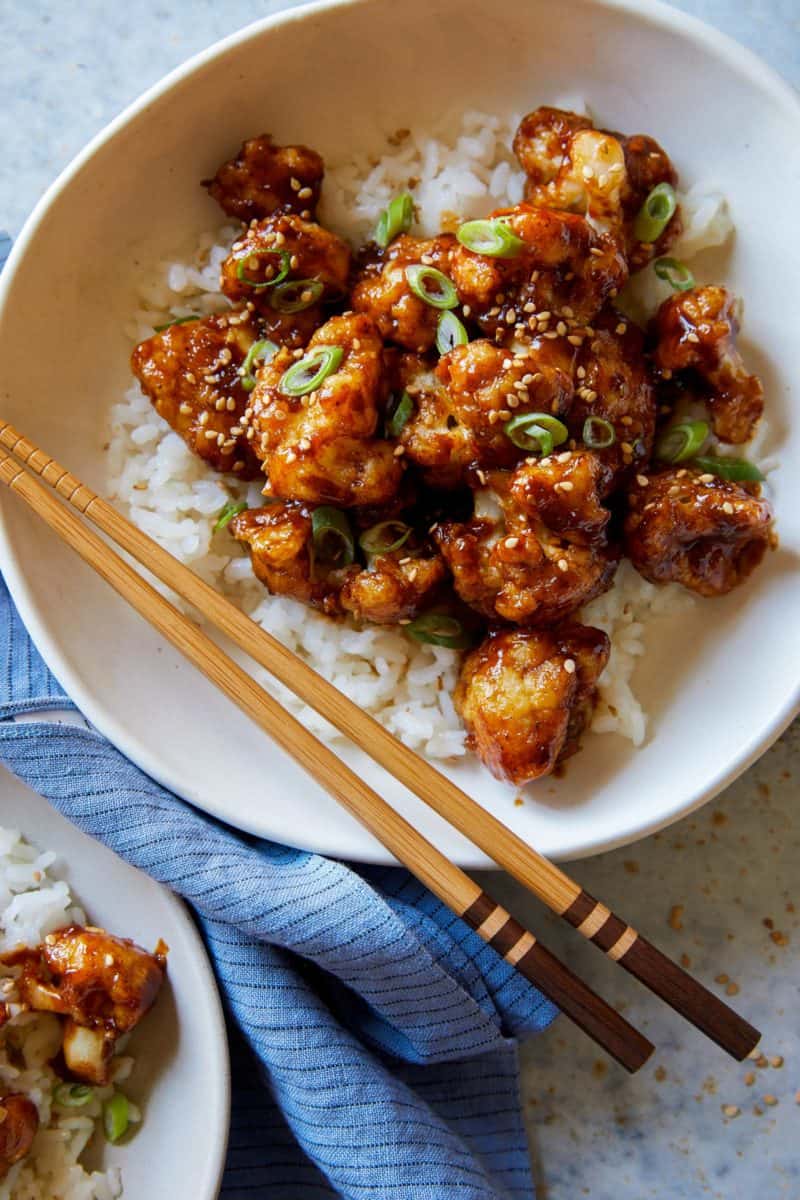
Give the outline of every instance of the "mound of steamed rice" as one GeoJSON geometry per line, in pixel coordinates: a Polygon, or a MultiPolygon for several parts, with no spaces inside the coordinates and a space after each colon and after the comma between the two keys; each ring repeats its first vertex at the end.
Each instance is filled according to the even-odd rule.
{"type": "MultiPolygon", "coordinates": [[[[465,753],[463,731],[450,699],[459,667],[456,652],[417,644],[399,630],[332,621],[291,599],[269,595],[253,576],[248,557],[226,531],[215,535],[212,528],[220,510],[229,499],[245,499],[252,507],[260,504],[259,482],[248,485],[214,475],[154,411],[135,382],[111,410],[107,489],[111,498],[142,528],[377,718],[410,747],[434,759],[455,759],[465,753]]],[[[356,245],[368,237],[384,205],[401,190],[410,189],[420,217],[413,231],[427,234],[522,199],[524,178],[510,148],[518,118],[470,111],[436,130],[392,132],[381,147],[369,147],[327,167],[319,219],[356,245]]],[[[624,562],[610,591],[583,610],[583,619],[604,629],[612,639],[611,658],[601,680],[593,731],[623,735],[639,746],[646,736],[646,715],[630,687],[634,669],[645,648],[645,630],[657,617],[693,602],[677,584],[655,589],[624,562]]],[[[190,256],[156,263],[142,280],[128,332],[134,343],[152,335],[153,326],[193,314],[206,314],[229,307],[218,289],[219,267],[240,227],[228,224],[202,236],[190,256]]],[[[684,260],[725,241],[733,228],[722,195],[697,185],[680,197],[685,229],[672,253],[684,260]]],[[[641,273],[623,300],[632,316],[652,313],[671,289],[649,269],[641,273]]],[[[325,722],[261,672],[258,677],[317,733],[332,741],[338,734],[325,722]]],[[[561,106],[584,110],[583,104],[569,97],[561,106]]]]}
{"type": "MultiPolygon", "coordinates": [[[[88,1172],[79,1161],[102,1117],[103,1102],[112,1095],[115,1087],[95,1088],[91,1102],[78,1109],[59,1108],[52,1095],[60,1080],[49,1064],[61,1046],[61,1021],[50,1013],[17,1012],[0,1029],[0,1096],[13,1092],[25,1094],[38,1108],[40,1123],[30,1154],[0,1181],[0,1200],[116,1200],[123,1192],[119,1168],[88,1172]]],[[[67,884],[47,874],[57,856],[49,851],[42,852],[23,841],[18,832],[0,827],[0,954],[21,946],[37,946],[47,934],[72,923],[86,924],[85,914],[73,903],[67,884]]],[[[114,1062],[114,1083],[119,1083],[130,1074],[134,1059],[120,1055],[114,1062]]],[[[0,967],[0,991],[11,970],[0,967]]]]}

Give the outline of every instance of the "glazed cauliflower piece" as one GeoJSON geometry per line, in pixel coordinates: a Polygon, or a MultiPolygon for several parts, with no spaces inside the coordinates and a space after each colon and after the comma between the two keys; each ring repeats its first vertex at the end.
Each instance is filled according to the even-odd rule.
{"type": "Polygon", "coordinates": [[[30,1151],[39,1126],[39,1117],[36,1105],[27,1097],[21,1094],[13,1092],[0,1096],[0,1111],[3,1115],[0,1121],[0,1182],[4,1179],[11,1167],[25,1158],[30,1151]]]}
{"type": "Polygon", "coordinates": [[[248,401],[239,372],[249,349],[257,338],[256,325],[247,309],[172,325],[136,346],[131,359],[133,371],[155,409],[183,439],[190,449],[217,471],[234,473],[245,480],[257,476],[259,468],[240,423],[248,401]]]}
{"type": "Polygon", "coordinates": [[[346,507],[387,505],[398,491],[404,469],[393,445],[375,435],[385,406],[387,389],[383,360],[383,343],[371,319],[353,313],[332,318],[313,335],[304,358],[310,378],[323,356],[333,354],[339,358],[336,366],[314,389],[297,396],[287,391],[286,372],[299,362],[284,348],[262,367],[245,418],[252,447],[263,464],[271,494],[281,499],[346,507]]]}
{"type": "Polygon", "coordinates": [[[468,522],[442,521],[435,529],[433,535],[453,576],[456,591],[466,603],[491,620],[499,619],[519,624],[550,625],[562,620],[610,587],[619,558],[617,549],[608,543],[605,533],[610,514],[600,503],[607,487],[608,471],[598,457],[588,452],[566,452],[539,460],[527,459],[511,474],[496,472],[489,476],[487,491],[476,493],[475,516],[468,522]]]}
{"type": "Polygon", "coordinates": [[[222,164],[212,179],[204,180],[203,184],[225,213],[246,223],[268,217],[278,211],[292,212],[308,220],[312,218],[317,206],[324,170],[323,161],[319,154],[303,145],[276,146],[268,133],[244,141],[235,158],[222,164]]]}
{"type": "Polygon", "coordinates": [[[634,234],[635,219],[651,190],[661,183],[676,187],[677,175],[667,155],[655,140],[644,135],[625,136],[619,133],[595,128],[587,116],[543,106],[523,118],[514,139],[514,151],[527,177],[526,200],[538,207],[579,213],[587,217],[595,229],[617,240],[624,248],[631,270],[642,268],[653,256],[664,254],[680,231],[680,217],[677,210],[655,244],[641,243],[634,234]]]}
{"type": "Polygon", "coordinates": [[[654,355],[655,365],[663,371],[674,372],[689,369],[697,373],[707,386],[706,402],[715,434],[723,442],[741,444],[751,440],[763,411],[763,389],[760,379],[747,371],[737,345],[737,338],[740,327],[735,298],[722,286],[705,286],[674,294],[661,305],[652,324],[657,343],[654,355]]]}
{"type": "Polygon", "coordinates": [[[625,521],[625,545],[627,554],[640,574],[654,583],[675,581],[705,597],[724,595],[744,580],[760,562],[773,541],[772,512],[769,503],[736,483],[681,467],[638,479],[629,497],[629,512],[625,521]]]}
{"type": "Polygon", "coordinates": [[[463,661],[454,701],[467,729],[467,744],[498,779],[505,779],[519,787],[552,771],[559,762],[578,748],[578,741],[592,714],[598,680],[607,662],[610,648],[608,637],[599,630],[577,624],[566,624],[550,630],[533,629],[495,630],[463,661]]]}
{"type": "Polygon", "coordinates": [[[408,267],[429,266],[449,277],[451,255],[457,243],[452,235],[446,233],[430,239],[423,239],[402,233],[393,240],[385,251],[379,251],[365,259],[357,273],[351,296],[352,308],[371,317],[383,337],[411,351],[425,354],[434,344],[441,310],[424,302],[412,289],[406,273],[408,267]]]}
{"type": "Polygon", "coordinates": [[[628,271],[622,250],[612,238],[595,231],[585,217],[575,213],[544,210],[526,202],[510,208],[495,211],[490,219],[501,219],[524,246],[514,257],[497,258],[473,251],[459,243],[451,257],[451,271],[465,314],[476,320],[485,333],[501,342],[536,332],[571,337],[579,346],[587,324],[627,281],[628,271]]]}

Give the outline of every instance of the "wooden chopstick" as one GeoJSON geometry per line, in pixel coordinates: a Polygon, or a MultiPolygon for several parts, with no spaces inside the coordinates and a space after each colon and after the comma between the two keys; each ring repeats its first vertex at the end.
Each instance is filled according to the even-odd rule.
{"type": "MultiPolygon", "coordinates": [[[[7,423],[0,422],[0,444],[33,470],[165,584],[199,610],[215,626],[289,689],[323,716],[564,919],[737,1060],[744,1059],[761,1038],[757,1030],[634,929],[449,780],[394,737],[386,729],[139,529],[7,423]]],[[[481,897],[465,917],[475,928],[495,927],[501,910],[494,912],[494,902],[481,897]]]]}
{"type": "MultiPolygon", "coordinates": [[[[325,788],[456,915],[466,919],[505,960],[549,997],[566,1015],[630,1072],[640,1069],[655,1047],[557,958],[459,868],[452,863],[272,697],[191,621],[135,572],[131,566],[7,454],[0,457],[0,481],[18,494],[48,525],[151,624],[325,788]],[[478,923],[469,917],[483,906],[492,918],[478,923]]],[[[80,509],[93,494],[62,472],[54,486],[80,509]]]]}

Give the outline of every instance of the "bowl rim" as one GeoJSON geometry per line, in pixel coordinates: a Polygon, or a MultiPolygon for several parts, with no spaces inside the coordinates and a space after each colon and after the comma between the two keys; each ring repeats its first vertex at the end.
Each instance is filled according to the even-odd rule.
{"type": "MultiPolygon", "coordinates": [[[[52,205],[95,153],[148,106],[186,79],[253,38],[331,10],[366,7],[375,0],[314,0],[308,3],[261,18],[224,37],[184,61],[130,103],[89,141],[47,188],[24,223],[0,276],[0,314],[4,308],[15,276],[23,266],[26,253],[52,205]]],[[[38,650],[86,718],[126,756],[153,779],[219,819],[230,821],[230,814],[216,807],[211,797],[198,798],[193,789],[179,788],[148,746],[131,737],[112,711],[99,705],[40,618],[20,557],[13,551],[7,525],[6,496],[0,500],[0,566],[11,595],[38,650]]],[[[591,0],[598,7],[629,15],[651,26],[688,37],[768,93],[776,104],[800,126],[800,94],[757,54],[714,26],[661,0],[591,0]]],[[[743,743],[738,753],[679,808],[664,817],[636,818],[635,814],[614,834],[602,839],[588,835],[557,858],[570,862],[628,845],[670,826],[707,803],[743,773],[778,739],[800,710],[800,680],[779,709],[743,743]]],[[[302,848],[323,854],[334,854],[377,865],[395,864],[395,859],[378,845],[372,853],[342,854],[312,837],[302,848]]],[[[470,845],[468,852],[457,855],[460,865],[473,869],[495,868],[494,861],[470,845]]]]}

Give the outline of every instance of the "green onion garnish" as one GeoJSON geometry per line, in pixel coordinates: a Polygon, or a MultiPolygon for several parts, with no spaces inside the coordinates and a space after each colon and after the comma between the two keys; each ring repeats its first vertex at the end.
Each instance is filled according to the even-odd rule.
{"type": "Polygon", "coordinates": [[[420,642],[455,649],[469,648],[473,640],[464,628],[462,622],[456,618],[445,613],[430,612],[420,616],[405,626],[405,631],[420,642]]]}
{"type": "Polygon", "coordinates": [[[72,1108],[80,1108],[90,1103],[94,1096],[94,1088],[88,1085],[80,1084],[61,1083],[53,1091],[53,1101],[61,1107],[72,1108]]]}
{"type": "Polygon", "coordinates": [[[387,436],[398,437],[413,413],[414,404],[412,399],[405,390],[385,423],[387,436]]]}
{"type": "Polygon", "coordinates": [[[396,519],[388,519],[369,528],[359,537],[359,544],[363,551],[368,555],[388,554],[400,548],[407,540],[412,532],[412,527],[404,522],[396,519]]]}
{"type": "Polygon", "coordinates": [[[687,291],[695,287],[695,279],[689,268],[681,261],[673,258],[663,257],[654,261],[654,269],[657,276],[668,283],[675,291],[687,291]]]}
{"type": "Polygon", "coordinates": [[[660,460],[672,464],[682,462],[694,457],[704,444],[709,434],[709,426],[707,422],[698,420],[683,422],[669,426],[655,442],[655,456],[660,460]]]}
{"type": "Polygon", "coordinates": [[[285,314],[290,314],[306,310],[319,300],[323,293],[324,287],[323,283],[317,279],[290,280],[280,284],[270,296],[270,304],[275,310],[285,314]]]}
{"type": "Polygon", "coordinates": [[[256,361],[269,361],[278,350],[278,346],[267,338],[253,343],[243,361],[241,371],[241,385],[245,391],[249,392],[253,390],[257,382],[252,369],[256,361]]]}
{"type": "Polygon", "coordinates": [[[416,296],[427,304],[435,308],[444,310],[454,308],[458,303],[458,298],[456,290],[452,282],[445,274],[434,267],[422,264],[414,264],[405,268],[406,279],[412,291],[416,296]]]}
{"type": "Polygon", "coordinates": [[[469,341],[469,336],[465,327],[458,317],[452,311],[445,311],[440,316],[437,324],[436,345],[440,354],[444,355],[458,345],[467,345],[469,341]]]}
{"type": "Polygon", "coordinates": [[[723,479],[736,482],[762,482],[765,477],[756,465],[746,460],[730,457],[700,456],[694,459],[692,466],[699,468],[703,472],[713,474],[723,479]]]}
{"type": "Polygon", "coordinates": [[[103,1121],[104,1129],[107,1140],[113,1143],[118,1141],[127,1131],[129,1124],[129,1105],[127,1097],[122,1092],[116,1092],[103,1106],[103,1121]]]}
{"type": "Polygon", "coordinates": [[[344,353],[342,347],[321,345],[316,347],[300,360],[287,369],[279,382],[278,389],[284,394],[290,396],[303,396],[315,390],[330,375],[337,370],[341,363],[344,353]]]}
{"type": "Polygon", "coordinates": [[[613,424],[606,419],[596,416],[588,416],[583,424],[582,438],[586,446],[595,450],[608,448],[616,442],[616,434],[613,424]]]}
{"type": "Polygon", "coordinates": [[[408,231],[412,223],[414,215],[413,199],[408,192],[404,192],[394,198],[380,216],[373,235],[374,242],[382,248],[386,248],[392,240],[400,234],[408,231]]]}
{"type": "Polygon", "coordinates": [[[648,195],[635,219],[633,231],[636,240],[643,243],[655,243],[665,229],[677,209],[677,198],[674,188],[668,183],[664,182],[655,186],[648,195]]]}
{"type": "Polygon", "coordinates": [[[200,314],[190,314],[190,315],[168,321],[168,322],[154,326],[154,331],[160,333],[171,327],[180,325],[200,319],[200,314]]]}
{"type": "Polygon", "coordinates": [[[355,545],[351,526],[345,513],[331,506],[320,506],[312,513],[312,530],[313,544],[316,557],[320,561],[339,566],[351,565],[355,557],[355,545]]]}
{"type": "Polygon", "coordinates": [[[514,444],[521,449],[546,456],[552,452],[553,448],[567,440],[568,434],[567,427],[560,421],[547,413],[526,413],[517,415],[505,424],[504,432],[514,444]]]}
{"type": "Polygon", "coordinates": [[[227,502],[220,512],[212,530],[213,533],[217,533],[227,526],[233,518],[249,508],[246,501],[236,501],[232,500],[227,502]]]}
{"type": "Polygon", "coordinates": [[[473,252],[491,257],[506,258],[517,257],[525,247],[524,241],[517,237],[505,222],[497,218],[482,220],[473,220],[461,225],[457,232],[457,237],[460,243],[473,252]]]}
{"type": "Polygon", "coordinates": [[[290,268],[290,254],[284,250],[275,250],[259,249],[257,253],[250,254],[245,258],[238,260],[236,268],[236,275],[238,280],[257,290],[275,286],[288,276],[290,268]],[[260,259],[263,255],[278,256],[280,260],[280,267],[277,274],[268,279],[261,281],[250,279],[245,272],[251,258],[260,259]]]}

